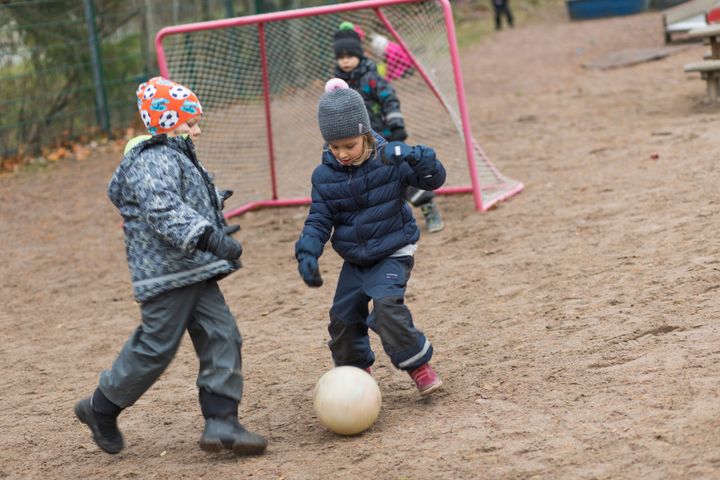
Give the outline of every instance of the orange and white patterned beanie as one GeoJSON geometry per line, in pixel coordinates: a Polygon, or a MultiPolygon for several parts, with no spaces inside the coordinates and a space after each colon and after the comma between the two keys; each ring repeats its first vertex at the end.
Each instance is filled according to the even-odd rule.
{"type": "Polygon", "coordinates": [[[170,132],[180,125],[197,116],[202,115],[202,108],[197,97],[190,89],[159,76],[151,79],[139,85],[136,93],[138,100],[138,107],[142,121],[150,134],[155,135],[170,132]]]}

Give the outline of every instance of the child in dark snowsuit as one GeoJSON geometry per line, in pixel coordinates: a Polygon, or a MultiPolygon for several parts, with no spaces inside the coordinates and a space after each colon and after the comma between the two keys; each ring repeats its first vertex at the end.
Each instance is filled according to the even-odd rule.
{"type": "Polygon", "coordinates": [[[295,246],[300,273],[307,286],[318,287],[322,285],[318,262],[327,241],[331,240],[334,249],[344,260],[330,313],[329,346],[335,366],[350,365],[369,371],[376,357],[370,347],[368,329],[379,334],[384,349],[395,367],[408,372],[422,396],[435,392],[442,382],[430,365],[433,349],[428,339],[414,325],[412,316],[403,299],[412,268],[420,232],[405,198],[408,186],[431,191],[438,188],[445,182],[445,171],[432,149],[420,145],[412,147],[400,142],[387,143],[384,138],[372,131],[363,98],[342,80],[329,80],[318,107],[318,122],[325,143],[321,163],[312,174],[312,203],[300,237],[295,246]],[[369,301],[373,302],[373,311],[369,312],[369,301]]]}
{"type": "Polygon", "coordinates": [[[499,31],[502,27],[502,16],[505,16],[508,24],[512,29],[514,25],[513,16],[510,7],[509,0],[492,0],[493,7],[494,11],[495,21],[495,29],[499,31]]]}
{"type": "MultiPolygon", "coordinates": [[[[334,37],[334,49],[336,60],[335,76],[347,82],[350,87],[360,93],[368,112],[372,129],[388,141],[405,141],[407,137],[404,120],[400,107],[400,102],[392,85],[378,73],[375,63],[364,55],[360,36],[350,22],[343,22],[334,37]]],[[[410,186],[407,191],[407,200],[414,206],[420,208],[426,221],[426,226],[429,232],[439,232],[444,226],[432,191],[420,190],[410,186]]]]}
{"type": "Polygon", "coordinates": [[[77,403],[75,410],[77,417],[90,428],[95,442],[106,453],[118,453],[125,446],[116,420],[122,410],[134,404],[155,382],[171,362],[187,329],[200,362],[197,384],[202,413],[207,422],[199,444],[206,451],[216,451],[226,448],[239,455],[263,453],[268,443],[262,436],[247,431],[238,421],[238,407],[243,389],[240,333],[217,283],[219,279],[232,273],[240,266],[241,245],[227,234],[222,210],[227,194],[217,190],[196,155],[192,138],[200,134],[199,121],[203,111],[196,96],[188,89],[159,76],[139,86],[137,93],[140,115],[151,136],[135,143],[126,153],[109,184],[108,195],[123,217],[126,249],[135,298],[141,305],[142,322],[128,340],[109,370],[103,371],[93,395],[77,403]]]}

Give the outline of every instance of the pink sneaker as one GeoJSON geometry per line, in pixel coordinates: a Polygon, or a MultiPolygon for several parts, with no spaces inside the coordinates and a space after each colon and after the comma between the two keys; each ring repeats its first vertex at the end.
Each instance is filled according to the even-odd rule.
{"type": "Polygon", "coordinates": [[[427,363],[413,370],[408,372],[415,383],[421,395],[422,396],[426,396],[436,391],[442,386],[442,382],[438,375],[428,363],[427,363]]]}

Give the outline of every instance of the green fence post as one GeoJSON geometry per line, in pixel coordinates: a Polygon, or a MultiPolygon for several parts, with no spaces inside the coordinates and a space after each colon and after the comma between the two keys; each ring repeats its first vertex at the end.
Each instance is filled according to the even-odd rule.
{"type": "Polygon", "coordinates": [[[84,5],[86,20],[88,28],[88,38],[92,65],[96,104],[96,118],[103,131],[110,134],[110,123],[104,79],[103,71],[102,58],[96,26],[96,15],[93,0],[84,0],[84,5]]]}

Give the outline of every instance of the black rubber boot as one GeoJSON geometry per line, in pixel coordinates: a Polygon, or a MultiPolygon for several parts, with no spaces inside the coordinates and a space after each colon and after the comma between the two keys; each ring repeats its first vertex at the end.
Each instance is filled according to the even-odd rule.
{"type": "Polygon", "coordinates": [[[201,408],[206,421],[205,427],[199,443],[203,451],[216,452],[226,449],[231,450],[237,455],[255,455],[264,453],[267,447],[267,440],[259,435],[248,431],[238,422],[238,404],[236,400],[201,389],[199,393],[201,408]]]}
{"type": "Polygon", "coordinates": [[[201,448],[206,451],[213,452],[217,452],[226,449],[232,450],[235,455],[256,455],[264,453],[267,447],[267,440],[263,437],[257,434],[247,431],[239,422],[236,416],[231,415],[227,417],[215,417],[207,418],[204,431],[199,442],[201,448]]]}
{"type": "Polygon", "coordinates": [[[123,437],[117,426],[117,415],[109,415],[97,412],[93,407],[91,400],[89,397],[78,402],[75,407],[75,413],[78,419],[89,427],[93,435],[93,439],[100,449],[108,453],[113,454],[119,453],[123,449],[124,445],[123,437]]]}

